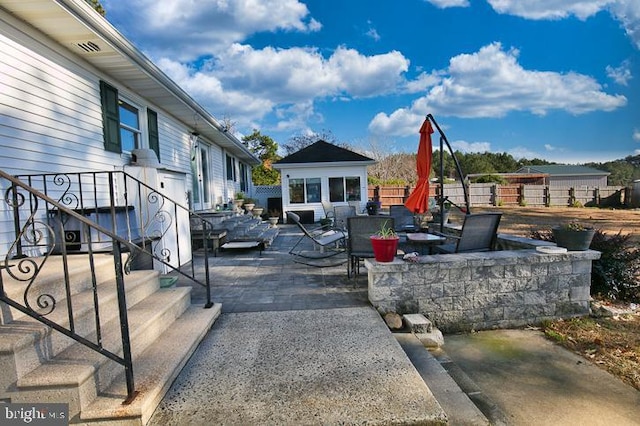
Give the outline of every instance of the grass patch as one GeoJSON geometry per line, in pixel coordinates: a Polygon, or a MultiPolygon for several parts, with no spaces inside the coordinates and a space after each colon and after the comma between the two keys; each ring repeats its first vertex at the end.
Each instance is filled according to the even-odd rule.
{"type": "Polygon", "coordinates": [[[542,326],[545,336],[566,348],[573,351],[620,378],[640,391],[640,315],[620,315],[620,316],[601,318],[579,318],[547,322],[542,326]]]}

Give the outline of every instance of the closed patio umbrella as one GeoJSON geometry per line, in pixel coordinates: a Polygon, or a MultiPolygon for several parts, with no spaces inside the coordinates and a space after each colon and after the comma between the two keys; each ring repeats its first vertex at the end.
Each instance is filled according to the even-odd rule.
{"type": "Polygon", "coordinates": [[[432,147],[431,134],[434,132],[429,119],[427,117],[421,127],[420,132],[420,139],[416,162],[418,180],[415,188],[404,204],[411,211],[415,213],[424,213],[428,211],[429,185],[429,176],[431,167],[432,153],[432,147]]]}

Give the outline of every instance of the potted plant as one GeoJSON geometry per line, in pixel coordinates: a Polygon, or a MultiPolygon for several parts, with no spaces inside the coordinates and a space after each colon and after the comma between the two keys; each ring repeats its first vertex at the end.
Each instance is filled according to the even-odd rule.
{"type": "Polygon", "coordinates": [[[557,246],[566,248],[567,250],[574,251],[581,251],[588,250],[596,230],[594,228],[585,226],[576,222],[570,222],[570,223],[560,226],[552,228],[552,232],[557,246]]]}
{"type": "Polygon", "coordinates": [[[399,241],[399,237],[394,230],[394,229],[388,226],[388,221],[384,221],[378,232],[370,237],[374,253],[375,260],[379,262],[392,262],[397,252],[397,248],[399,241]]]}
{"type": "Polygon", "coordinates": [[[279,210],[270,210],[268,213],[268,220],[271,226],[272,227],[276,227],[278,222],[280,218],[280,214],[281,214],[279,210]]]}
{"type": "Polygon", "coordinates": [[[260,218],[264,210],[264,208],[258,205],[257,205],[253,207],[252,211],[254,218],[260,218]]]}
{"type": "Polygon", "coordinates": [[[333,225],[333,220],[334,219],[327,217],[320,219],[320,224],[323,230],[329,230],[333,225]]]}
{"type": "Polygon", "coordinates": [[[368,201],[366,205],[366,209],[368,214],[373,216],[377,215],[381,207],[381,202],[372,200],[368,201]]]}
{"type": "Polygon", "coordinates": [[[247,212],[252,212],[255,206],[255,200],[251,198],[245,198],[244,201],[244,207],[247,212]]]}
{"type": "Polygon", "coordinates": [[[245,196],[243,192],[239,191],[241,192],[237,192],[235,196],[234,203],[235,206],[237,211],[241,211],[240,210],[243,205],[245,196]]]}

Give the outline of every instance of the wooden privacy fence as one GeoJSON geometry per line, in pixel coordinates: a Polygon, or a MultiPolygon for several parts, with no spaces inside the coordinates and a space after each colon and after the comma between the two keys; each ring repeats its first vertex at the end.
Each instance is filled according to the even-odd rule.
{"type": "MultiPolygon", "coordinates": [[[[511,205],[530,206],[622,206],[627,205],[630,199],[630,189],[622,186],[591,187],[575,187],[540,185],[503,185],[488,183],[474,183],[468,185],[469,199],[471,206],[507,206],[511,205]]],[[[378,186],[368,185],[368,199],[380,201],[383,208],[396,204],[404,204],[414,187],[404,186],[378,186]]],[[[444,184],[444,195],[454,203],[460,206],[464,206],[464,192],[462,184],[444,184]]],[[[432,198],[440,193],[440,184],[430,184],[429,193],[432,198]]]]}

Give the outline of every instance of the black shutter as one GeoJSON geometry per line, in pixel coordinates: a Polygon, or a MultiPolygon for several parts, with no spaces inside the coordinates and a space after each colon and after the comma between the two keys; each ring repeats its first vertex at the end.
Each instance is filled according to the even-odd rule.
{"type": "Polygon", "coordinates": [[[103,81],[100,81],[100,88],[103,122],[103,134],[105,150],[118,153],[122,152],[121,146],[120,133],[119,107],[118,102],[118,90],[103,81]]]}
{"type": "Polygon", "coordinates": [[[150,109],[147,109],[148,127],[148,136],[149,148],[153,150],[156,154],[159,162],[160,160],[159,135],[158,126],[158,117],[156,112],[150,109]]]}

